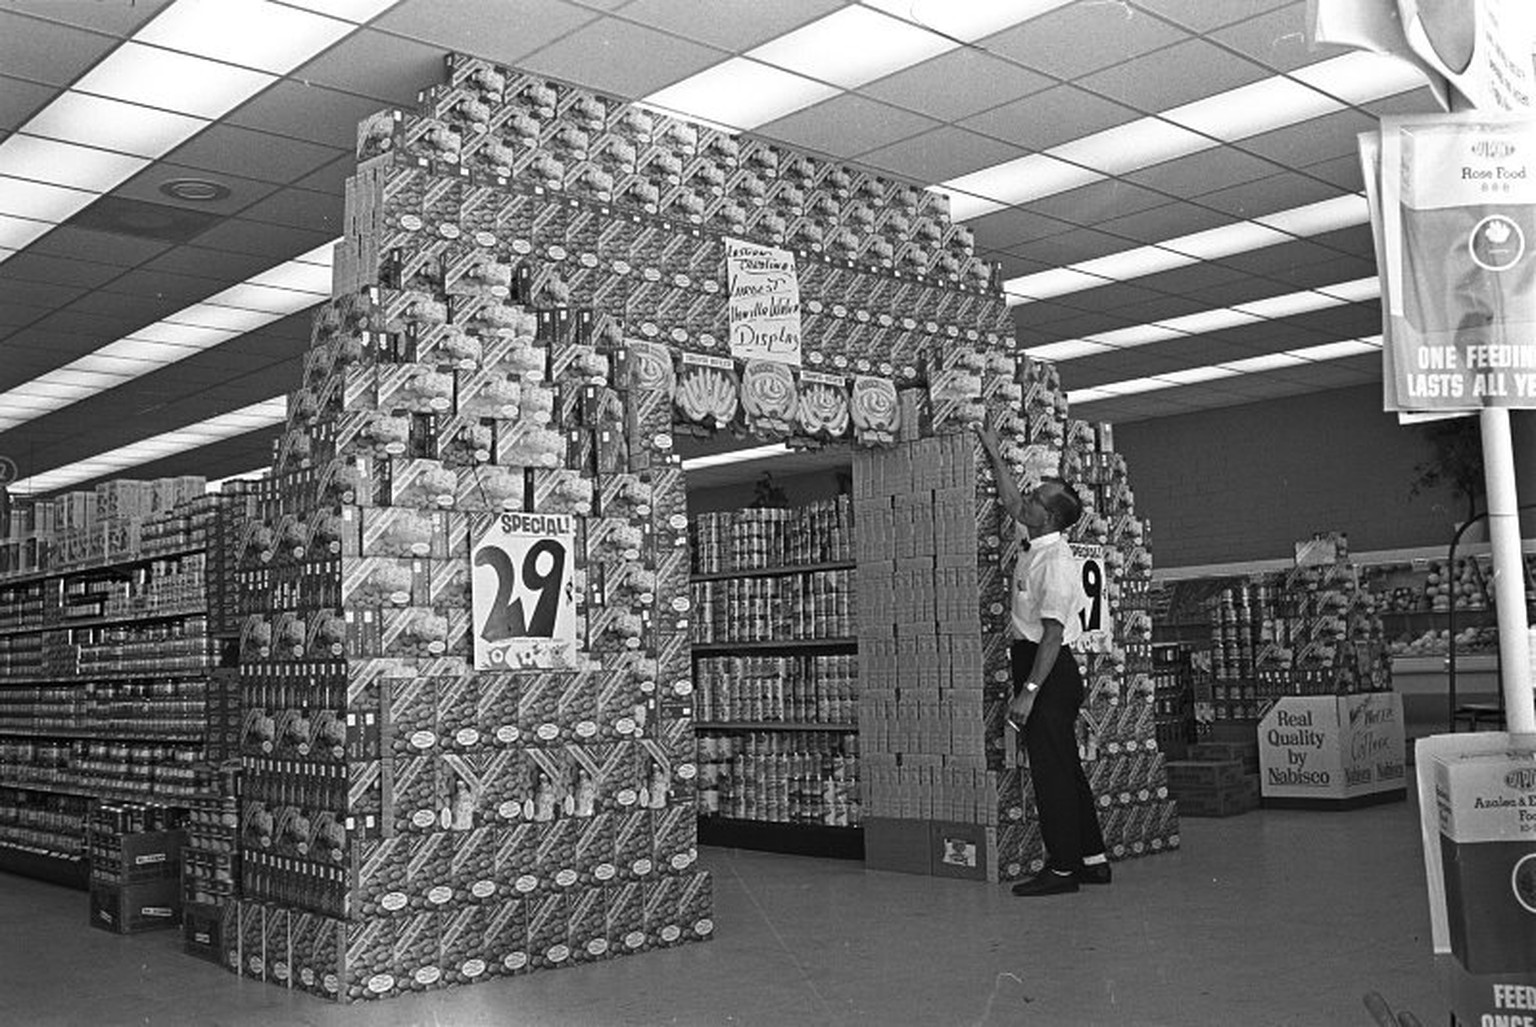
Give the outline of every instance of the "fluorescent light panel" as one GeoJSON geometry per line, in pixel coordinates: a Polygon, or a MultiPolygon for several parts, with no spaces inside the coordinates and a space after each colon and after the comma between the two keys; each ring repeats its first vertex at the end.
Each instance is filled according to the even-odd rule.
{"type": "Polygon", "coordinates": [[[1068,405],[1086,404],[1129,395],[1133,395],[1277,370],[1309,363],[1322,363],[1379,351],[1382,343],[1380,335],[1323,344],[1296,350],[1283,351],[1219,364],[1188,368],[1156,375],[1107,383],[1068,392],[1068,405]]]}
{"type": "Polygon", "coordinates": [[[952,214],[960,222],[1079,186],[1299,123],[1342,109],[1346,103],[1365,103],[1421,86],[1420,73],[1404,62],[1362,53],[1352,53],[1311,64],[1288,75],[1279,75],[1065,143],[1057,147],[952,179],[934,188],[950,193],[952,214]]]}
{"type": "Polygon", "coordinates": [[[746,462],[750,462],[786,456],[793,452],[788,446],[782,443],[768,445],[696,457],[683,461],[682,466],[684,471],[698,470],[746,462]]]}
{"type": "Polygon", "coordinates": [[[1364,196],[1351,194],[1257,218],[1186,235],[1006,281],[1004,287],[1009,305],[1018,305],[1095,288],[1104,284],[1125,281],[1239,253],[1249,252],[1284,242],[1367,223],[1370,215],[1364,196]]]}
{"type": "Polygon", "coordinates": [[[238,336],[314,306],[329,297],[330,261],[335,244],[334,240],[215,295],[0,394],[0,431],[28,422],[233,339],[238,336]],[[242,305],[254,296],[261,300],[261,307],[242,305]],[[241,305],[220,303],[221,298],[242,300],[241,305]]]}
{"type": "Polygon", "coordinates": [[[0,143],[0,214],[12,216],[0,229],[0,262],[13,255],[206,127],[338,41],[398,0],[302,0],[290,4],[263,0],[175,0],[13,133],[0,143]]]}
{"type": "Polygon", "coordinates": [[[848,5],[645,97],[642,104],[731,129],[747,131],[859,86],[894,73],[1067,4],[1069,0],[871,0],[867,3],[848,5]]]}
{"type": "Polygon", "coordinates": [[[263,428],[281,425],[286,420],[286,398],[277,397],[207,419],[194,425],[160,434],[98,455],[91,458],[22,479],[12,484],[9,489],[15,494],[37,494],[55,491],[108,474],[263,428]]]}

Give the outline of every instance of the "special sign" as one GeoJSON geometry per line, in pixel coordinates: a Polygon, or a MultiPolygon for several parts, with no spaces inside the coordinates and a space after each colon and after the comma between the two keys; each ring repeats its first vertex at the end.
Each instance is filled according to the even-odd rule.
{"type": "Polygon", "coordinates": [[[475,670],[560,669],[575,667],[577,646],[574,570],[575,537],[574,520],[571,516],[506,513],[493,520],[474,540],[472,548],[472,604],[475,670]]]}
{"type": "Polygon", "coordinates": [[[1104,547],[1096,545],[1073,543],[1071,549],[1080,566],[1080,582],[1083,600],[1079,615],[1082,633],[1071,648],[1081,652],[1109,652],[1113,646],[1113,628],[1109,606],[1109,576],[1104,547]]]}

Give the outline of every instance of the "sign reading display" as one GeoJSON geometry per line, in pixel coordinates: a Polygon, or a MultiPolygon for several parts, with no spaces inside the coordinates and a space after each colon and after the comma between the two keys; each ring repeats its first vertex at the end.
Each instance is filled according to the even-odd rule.
{"type": "Polygon", "coordinates": [[[802,362],[801,311],[797,272],[793,252],[730,238],[726,242],[727,278],[729,297],[729,346],[732,357],[744,360],[767,360],[799,366],[802,362]]]}
{"type": "Polygon", "coordinates": [[[1080,566],[1080,581],[1083,599],[1079,614],[1082,633],[1071,647],[1081,652],[1109,652],[1113,646],[1113,628],[1109,600],[1109,573],[1104,546],[1072,543],[1072,551],[1080,566]]]}
{"type": "Polygon", "coordinates": [[[555,669],[575,667],[577,646],[574,574],[575,530],[572,516],[507,513],[491,521],[475,538],[472,547],[472,604],[475,666],[476,670],[555,669]]]}

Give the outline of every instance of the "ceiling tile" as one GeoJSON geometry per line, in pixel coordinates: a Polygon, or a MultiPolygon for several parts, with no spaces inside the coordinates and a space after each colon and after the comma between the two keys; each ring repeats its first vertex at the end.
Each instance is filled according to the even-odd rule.
{"type": "Polygon", "coordinates": [[[1302,166],[1341,156],[1357,157],[1357,135],[1377,128],[1376,120],[1353,110],[1343,110],[1282,129],[1243,139],[1236,145],[1241,149],[1292,167],[1302,166]]]}
{"type": "Polygon", "coordinates": [[[343,197],[301,189],[289,188],[278,191],[242,211],[239,220],[262,222],[294,228],[304,228],[328,233],[333,237],[341,235],[344,206],[343,197]]]}
{"type": "Polygon", "coordinates": [[[355,135],[346,141],[347,150],[273,136],[268,134],[221,123],[214,125],[167,155],[167,161],[195,168],[236,175],[279,184],[287,184],[312,172],[355,145],[355,135]]]}
{"type": "MultiPolygon", "coordinates": [[[[362,96],[300,81],[284,80],[273,85],[231,113],[226,120],[235,125],[311,142],[354,150],[358,123],[392,103],[366,94],[362,96]]],[[[414,105],[414,91],[409,100],[400,103],[414,105]]],[[[415,79],[417,84],[434,79],[415,79]]]]}
{"type": "MultiPolygon", "coordinates": [[[[272,267],[276,262],[270,255],[255,253],[237,253],[207,245],[206,239],[200,239],[194,244],[176,247],[147,264],[147,269],[206,279],[211,282],[240,283],[272,267]]],[[[306,251],[295,247],[282,259],[287,259],[306,251]]]]}
{"type": "Polygon", "coordinates": [[[845,6],[845,0],[775,0],[771,4],[758,0],[710,0],[708,17],[702,16],[697,0],[634,0],[621,8],[622,16],[661,30],[734,52],[743,52],[845,6]]]}
{"type": "MultiPolygon", "coordinates": [[[[372,28],[398,34],[447,50],[463,53],[514,66],[531,53],[601,16],[596,12],[557,0],[406,0],[371,23],[372,28]]],[[[438,74],[422,87],[440,79],[438,74]]]]}
{"type": "MultiPolygon", "coordinates": [[[[99,316],[104,323],[115,320],[121,324],[121,330],[112,334],[114,338],[120,337],[141,326],[152,323],[181,308],[161,297],[153,295],[115,292],[91,292],[80,297],[63,309],[67,311],[99,316]]],[[[217,286],[210,284],[209,293],[217,290],[217,286]]]]}
{"type": "Polygon", "coordinates": [[[1123,216],[1097,222],[1096,227],[1103,231],[1126,238],[1129,244],[1144,245],[1162,242],[1185,235],[1232,224],[1232,217],[1193,203],[1170,202],[1123,216]]]}
{"type": "Polygon", "coordinates": [[[861,87],[858,92],[870,97],[950,121],[958,120],[1004,103],[1049,89],[1054,80],[977,49],[962,47],[861,87]]]}
{"type": "Polygon", "coordinates": [[[71,225],[62,225],[28,248],[27,252],[58,257],[77,263],[101,264],[110,278],[111,269],[135,266],[162,253],[170,247],[170,243],[78,228],[71,225]]]}
{"type": "Polygon", "coordinates": [[[1169,197],[1124,180],[1108,179],[1052,195],[1030,204],[1034,211],[1082,225],[1093,225],[1108,217],[1119,217],[1135,211],[1149,209],[1165,205],[1169,197]]]}
{"type": "Polygon", "coordinates": [[[1278,72],[1288,72],[1303,66],[1350,52],[1348,48],[1330,43],[1317,43],[1310,39],[1307,27],[1307,0],[1291,0],[1283,6],[1210,33],[1209,37],[1236,50],[1278,72]]]}
{"type": "Polygon", "coordinates": [[[1401,114],[1413,114],[1440,113],[1440,108],[1427,87],[1418,87],[1411,90],[1362,105],[1361,109],[1376,118],[1401,114]]]}
{"type": "Polygon", "coordinates": [[[49,315],[52,308],[34,303],[23,302],[18,299],[0,305],[0,340],[4,340],[8,335],[19,327],[31,324],[49,315]]]}
{"type": "Polygon", "coordinates": [[[80,261],[65,257],[46,255],[34,246],[12,257],[0,266],[0,279],[38,284],[56,284],[68,287],[95,288],[123,273],[123,268],[112,265],[80,261]]]}
{"type": "Polygon", "coordinates": [[[1068,265],[1116,251],[1123,248],[1123,242],[1115,238],[1091,229],[1078,229],[1027,242],[1013,244],[1008,251],[1023,258],[1054,266],[1068,265]]]}
{"type": "Polygon", "coordinates": [[[1209,0],[1130,0],[1134,6],[1172,21],[1194,32],[1205,32],[1268,12],[1276,8],[1292,4],[1296,0],[1222,0],[1214,4],[1209,0]]]}
{"type": "Polygon", "coordinates": [[[1042,73],[1065,80],[1104,68],[1188,38],[1186,33],[1161,21],[1142,16],[1121,3],[1073,3],[982,40],[978,45],[988,51],[1013,60],[1042,73]]]}
{"type": "Polygon", "coordinates": [[[290,259],[336,237],[337,231],[315,231],[293,226],[288,226],[238,219],[231,219],[202,234],[196,241],[201,246],[270,258],[274,263],[290,259]]]}
{"type": "Polygon", "coordinates": [[[131,0],[125,3],[93,3],[61,2],[57,0],[8,0],[7,8],[20,14],[35,14],[42,18],[102,33],[126,38],[135,32],[169,4],[172,0],[131,0]]]}
{"type": "Polygon", "coordinates": [[[761,127],[756,134],[840,158],[847,159],[938,127],[939,122],[852,94],[846,93],[761,127]]]}
{"type": "MultiPolygon", "coordinates": [[[[113,190],[113,195],[213,214],[229,215],[270,194],[277,188],[275,184],[242,177],[226,172],[212,174],[202,169],[159,160],[113,190]],[[208,201],[194,201],[182,200],[161,191],[161,186],[172,180],[191,178],[215,182],[228,188],[231,194],[226,198],[208,201]]],[[[277,141],[268,139],[268,145],[282,145],[277,141]]]]}
{"type": "Polygon", "coordinates": [[[1357,155],[1347,155],[1309,165],[1299,169],[1308,176],[1333,185],[1345,192],[1360,193],[1365,190],[1363,172],[1357,155]]]}
{"type": "Polygon", "coordinates": [[[101,291],[108,293],[151,296],[170,306],[172,312],[203,300],[224,287],[205,278],[172,274],[148,268],[138,268],[122,274],[101,291]]]}
{"type": "Polygon", "coordinates": [[[1078,78],[1077,84],[1149,114],[1168,110],[1210,95],[1251,83],[1267,76],[1266,69],[1203,40],[1191,39],[1133,59],[1096,73],[1078,78]]]}
{"type": "Polygon", "coordinates": [[[294,184],[298,187],[344,199],[345,183],[356,171],[356,161],[354,155],[349,153],[339,157],[312,174],[306,176],[294,184]]]}
{"type": "Polygon", "coordinates": [[[1059,144],[1134,120],[1138,116],[1135,110],[1068,85],[1058,85],[965,119],[960,123],[965,127],[1032,150],[1046,150],[1059,144]]]}
{"type": "MultiPolygon", "coordinates": [[[[295,72],[283,91],[266,105],[256,105],[281,119],[284,108],[290,121],[307,115],[306,104],[287,106],[296,85],[300,90],[312,85],[370,100],[375,110],[382,106],[413,106],[420,91],[445,81],[444,49],[439,45],[366,28],[354,33],[295,72]]],[[[348,106],[341,97],[320,96],[313,101],[334,118],[338,107],[344,109],[348,106]]],[[[278,124],[272,130],[309,139],[278,124]]],[[[408,0],[406,8],[422,0],[408,0]]]]}
{"type": "Polygon", "coordinates": [[[1272,176],[1277,169],[1274,163],[1229,147],[1221,146],[1165,162],[1127,174],[1125,179],[1172,196],[1187,198],[1272,176]]]}
{"type": "Polygon", "coordinates": [[[1048,270],[1050,266],[1021,258],[1007,252],[978,249],[978,255],[986,261],[999,267],[1001,276],[1004,280],[1048,270]]]}
{"type": "Polygon", "coordinates": [[[1073,230],[1077,225],[1024,208],[1007,208],[1000,211],[977,218],[967,223],[975,234],[978,247],[992,249],[1002,249],[1016,244],[1030,241],[1073,230]]]}
{"type": "Polygon", "coordinates": [[[5,10],[0,12],[0,67],[8,76],[56,86],[67,86],[117,44],[118,40],[110,36],[24,16],[16,10],[32,7],[43,13],[70,14],[70,10],[117,13],[132,6],[127,4],[79,4],[34,2],[26,5],[8,3],[5,10]]]}
{"type": "Polygon", "coordinates": [[[1200,204],[1242,219],[1249,219],[1284,210],[1334,198],[1338,195],[1338,190],[1330,184],[1304,175],[1286,173],[1204,194],[1200,198],[1200,204]]]}
{"type": "MultiPolygon", "coordinates": [[[[38,84],[6,76],[0,76],[0,133],[9,133],[19,128],[35,113],[54,97],[58,91],[55,87],[38,84]]],[[[0,67],[7,67],[4,56],[0,56],[0,67]]],[[[4,22],[0,22],[0,32],[4,31],[4,22]]]]}
{"type": "Polygon", "coordinates": [[[1011,145],[946,124],[933,130],[863,154],[860,161],[881,170],[919,182],[929,183],[945,181],[960,175],[1022,156],[1025,151],[1011,145]]]}
{"type": "Polygon", "coordinates": [[[719,62],[728,55],[721,50],[610,16],[583,27],[519,61],[522,68],[625,99],[638,99],[719,62]]]}

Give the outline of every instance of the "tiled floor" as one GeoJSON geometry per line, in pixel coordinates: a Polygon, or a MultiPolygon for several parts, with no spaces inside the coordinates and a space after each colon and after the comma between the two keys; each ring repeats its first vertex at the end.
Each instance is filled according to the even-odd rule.
{"type": "Polygon", "coordinates": [[[866,871],[858,864],[706,848],[702,862],[716,872],[716,939],[704,944],[380,1003],[341,1007],[236,977],[181,954],[173,932],[119,938],[87,927],[84,894],[0,873],[0,1025],[220,1025],[304,1025],[561,1027],[565,1025],[875,1025],[1191,1027],[1202,1025],[1372,1027],[1362,996],[1373,990],[1433,1027],[1447,1022],[1431,953],[1416,808],[1411,801],[1350,812],[1263,811],[1225,820],[1185,819],[1181,851],[1117,864],[1114,885],[1046,899],[1014,899],[1004,887],[866,871]]]}

